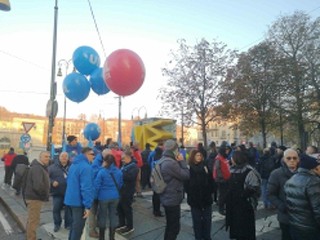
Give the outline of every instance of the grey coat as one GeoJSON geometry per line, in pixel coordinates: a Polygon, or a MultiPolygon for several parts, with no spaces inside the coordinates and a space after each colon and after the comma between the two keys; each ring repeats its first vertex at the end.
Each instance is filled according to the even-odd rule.
{"type": "Polygon", "coordinates": [[[280,223],[289,224],[289,218],[287,210],[285,193],[284,190],[284,186],[288,179],[290,179],[294,174],[294,173],[290,171],[284,162],[282,162],[282,167],[278,168],[271,172],[268,182],[267,187],[268,197],[270,201],[277,209],[278,217],[277,215],[278,220],[280,223]]]}
{"type": "Polygon", "coordinates": [[[165,151],[163,154],[163,158],[167,159],[161,164],[161,173],[164,179],[167,184],[167,186],[163,193],[160,194],[160,199],[163,206],[175,206],[180,205],[183,199],[183,195],[184,181],[189,179],[189,170],[187,165],[185,161],[179,161],[175,160],[173,153],[170,151],[165,151]]]}

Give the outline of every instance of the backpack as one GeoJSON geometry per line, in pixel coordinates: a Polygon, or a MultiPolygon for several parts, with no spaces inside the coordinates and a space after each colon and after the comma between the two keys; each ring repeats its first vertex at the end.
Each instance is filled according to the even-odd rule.
{"type": "Polygon", "coordinates": [[[161,173],[161,165],[166,159],[163,158],[163,159],[158,160],[155,164],[154,168],[152,170],[150,177],[150,182],[152,190],[156,193],[159,194],[163,193],[167,185],[167,183],[165,182],[161,173]]]}
{"type": "Polygon", "coordinates": [[[13,186],[12,186],[15,190],[20,191],[21,189],[24,190],[26,183],[26,181],[29,169],[30,169],[30,167],[29,165],[21,164],[17,164],[16,168],[15,169],[15,175],[13,183],[13,186]]]}

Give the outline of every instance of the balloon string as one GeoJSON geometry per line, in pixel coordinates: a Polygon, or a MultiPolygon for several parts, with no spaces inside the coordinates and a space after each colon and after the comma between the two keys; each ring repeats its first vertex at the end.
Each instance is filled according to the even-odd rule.
{"type": "Polygon", "coordinates": [[[97,24],[93,10],[91,4],[90,0],[88,0],[88,2],[90,9],[92,17],[94,21],[95,26],[99,39],[104,55],[104,58],[106,58],[106,54],[104,46],[102,40],[100,32],[97,24]]]}

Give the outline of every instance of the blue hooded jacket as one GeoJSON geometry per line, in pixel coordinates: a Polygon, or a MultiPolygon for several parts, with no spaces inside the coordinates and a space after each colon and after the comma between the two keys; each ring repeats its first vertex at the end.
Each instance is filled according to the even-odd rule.
{"type": "Polygon", "coordinates": [[[108,200],[119,199],[119,192],[111,176],[112,173],[119,188],[119,189],[122,187],[123,183],[122,173],[120,169],[118,169],[113,163],[109,168],[101,167],[94,181],[94,187],[99,201],[104,201],[108,200]]]}
{"type": "Polygon", "coordinates": [[[84,154],[79,154],[81,155],[76,156],[74,160],[69,169],[67,180],[67,187],[64,202],[66,205],[74,207],[83,207],[90,210],[93,200],[93,173],[92,168],[88,160],[84,154]]]}

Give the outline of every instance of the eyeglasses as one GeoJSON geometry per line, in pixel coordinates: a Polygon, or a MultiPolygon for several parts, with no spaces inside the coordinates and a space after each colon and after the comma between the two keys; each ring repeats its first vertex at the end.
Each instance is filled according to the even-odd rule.
{"type": "Polygon", "coordinates": [[[294,161],[298,159],[297,157],[286,157],[287,160],[294,160],[294,161]]]}

